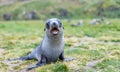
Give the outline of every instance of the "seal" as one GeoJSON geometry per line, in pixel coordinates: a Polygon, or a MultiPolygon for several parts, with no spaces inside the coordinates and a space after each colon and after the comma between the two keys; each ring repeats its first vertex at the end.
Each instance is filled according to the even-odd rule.
{"type": "Polygon", "coordinates": [[[13,60],[27,60],[36,59],[38,61],[37,64],[29,66],[27,69],[30,70],[34,68],[36,68],[43,65],[48,64],[46,63],[56,62],[58,59],[63,61],[64,59],[64,40],[63,29],[64,29],[62,24],[60,20],[57,18],[54,18],[47,20],[45,25],[45,29],[43,30],[45,30],[45,34],[42,41],[31,53],[26,56],[24,56],[13,60]]]}

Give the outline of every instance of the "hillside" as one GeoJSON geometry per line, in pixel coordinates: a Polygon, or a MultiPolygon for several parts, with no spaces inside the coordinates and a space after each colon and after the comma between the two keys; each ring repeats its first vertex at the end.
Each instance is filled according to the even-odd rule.
{"type": "Polygon", "coordinates": [[[12,1],[6,0],[1,0],[0,7],[0,20],[4,19],[3,18],[4,13],[5,14],[9,14],[11,17],[11,19],[16,20],[27,19],[25,20],[29,19],[29,13],[34,12],[35,12],[36,18],[37,19],[44,19],[52,17],[65,18],[72,18],[76,19],[81,18],[92,18],[99,17],[116,18],[120,18],[120,0],[91,0],[87,1],[89,0],[10,0],[12,1]],[[24,15],[24,19],[23,17],[24,15]]]}

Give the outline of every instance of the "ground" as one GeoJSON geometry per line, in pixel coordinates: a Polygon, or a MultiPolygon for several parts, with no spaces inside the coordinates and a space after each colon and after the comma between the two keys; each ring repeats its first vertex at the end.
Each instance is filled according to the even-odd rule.
{"type": "MultiPolygon", "coordinates": [[[[29,72],[119,72],[120,70],[120,23],[119,19],[107,19],[112,23],[108,24],[103,23],[95,25],[90,25],[89,22],[90,21],[89,19],[85,19],[83,25],[78,27],[71,27],[69,21],[70,20],[62,20],[63,22],[64,27],[65,45],[65,57],[73,57],[76,59],[75,60],[67,62],[62,62],[58,61],[58,62],[45,65],[41,67],[35,69],[29,72]]],[[[7,61],[7,59],[21,57],[19,56],[24,56],[31,52],[37,45],[39,45],[44,35],[44,22],[46,21],[10,21],[4,22],[6,21],[0,21],[0,68],[1,72],[25,72],[25,68],[28,66],[32,64],[35,64],[36,62],[35,60],[23,61],[17,61],[11,62],[7,61]]],[[[79,21],[77,20],[72,20],[72,23],[76,23],[79,21]]]]}

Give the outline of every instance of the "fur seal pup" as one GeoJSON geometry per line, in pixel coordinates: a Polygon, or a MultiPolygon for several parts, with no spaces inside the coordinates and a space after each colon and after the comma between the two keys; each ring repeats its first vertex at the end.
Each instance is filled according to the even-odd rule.
{"type": "Polygon", "coordinates": [[[27,60],[36,59],[38,60],[37,64],[29,66],[27,69],[28,70],[32,70],[30,69],[36,68],[45,64],[53,62],[56,62],[58,59],[63,61],[64,59],[64,41],[63,28],[62,24],[60,20],[56,18],[54,18],[47,20],[47,21],[45,25],[45,27],[44,31],[45,29],[45,34],[42,41],[40,45],[35,48],[31,53],[26,56],[15,59],[13,60],[27,60]]]}

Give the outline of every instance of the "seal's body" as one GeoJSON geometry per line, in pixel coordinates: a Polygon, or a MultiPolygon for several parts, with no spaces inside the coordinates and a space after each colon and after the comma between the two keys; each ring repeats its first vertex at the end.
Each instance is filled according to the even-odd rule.
{"type": "Polygon", "coordinates": [[[18,58],[21,60],[26,60],[37,59],[38,61],[39,62],[35,65],[33,65],[27,68],[30,69],[38,67],[47,63],[56,62],[58,59],[63,60],[64,60],[64,42],[63,29],[62,24],[60,20],[56,18],[51,18],[53,19],[50,19],[46,22],[45,27],[45,34],[43,39],[40,45],[34,50],[29,54],[26,56],[18,58]]]}

